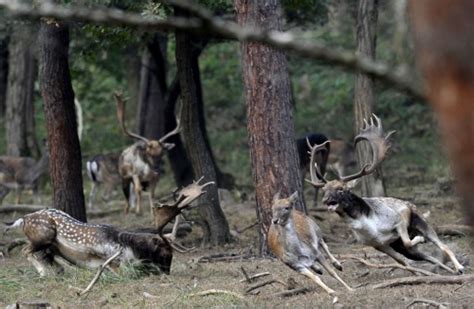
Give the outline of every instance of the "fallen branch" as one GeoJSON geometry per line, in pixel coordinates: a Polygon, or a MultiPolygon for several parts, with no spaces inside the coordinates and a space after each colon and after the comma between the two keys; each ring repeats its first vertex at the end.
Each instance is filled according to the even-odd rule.
{"type": "Polygon", "coordinates": [[[444,235],[456,236],[460,236],[473,235],[474,231],[473,231],[472,227],[471,227],[467,225],[460,225],[450,224],[448,225],[444,225],[438,226],[434,228],[437,234],[444,235]]]}
{"type": "Polygon", "coordinates": [[[199,263],[223,262],[231,262],[239,260],[248,259],[252,257],[251,255],[246,254],[244,255],[232,253],[228,254],[224,253],[225,254],[217,254],[206,256],[199,257],[196,262],[199,263]]]}
{"type": "Polygon", "coordinates": [[[245,282],[246,280],[249,284],[251,281],[246,271],[243,266],[242,264],[241,269],[241,270],[245,278],[245,282]]]}
{"type": "Polygon", "coordinates": [[[214,289],[209,289],[211,290],[207,290],[196,293],[190,294],[187,296],[191,297],[200,296],[204,296],[220,294],[224,294],[232,296],[240,299],[244,299],[244,296],[242,295],[231,291],[214,289]]]}
{"type": "Polygon", "coordinates": [[[415,299],[409,303],[406,307],[406,308],[410,308],[413,305],[417,303],[424,303],[435,306],[436,308],[441,309],[447,309],[449,304],[447,303],[440,303],[432,300],[426,299],[415,299]]]}
{"type": "Polygon", "coordinates": [[[240,280],[239,282],[246,282],[244,281],[250,282],[258,278],[270,275],[270,273],[268,272],[264,272],[262,273],[258,273],[254,275],[248,277],[248,281],[247,278],[245,279],[240,280]]]}
{"type": "Polygon", "coordinates": [[[73,21],[112,26],[124,26],[156,31],[172,31],[179,30],[191,32],[216,35],[228,39],[237,40],[241,42],[253,42],[260,43],[304,57],[324,61],[324,65],[335,65],[347,69],[364,73],[374,77],[406,93],[419,100],[425,100],[424,92],[404,69],[398,68],[392,68],[383,63],[377,62],[368,57],[356,54],[352,51],[337,50],[315,42],[303,41],[290,32],[270,31],[260,29],[247,25],[241,26],[234,22],[215,17],[209,10],[188,1],[172,0],[162,1],[172,5],[186,10],[199,18],[191,18],[169,17],[165,19],[150,16],[146,18],[139,14],[131,13],[115,9],[90,9],[83,7],[63,7],[49,3],[42,3],[35,6],[23,5],[18,1],[0,0],[0,7],[7,9],[10,14],[19,17],[37,20],[43,17],[64,21],[73,21]]]}
{"type": "Polygon", "coordinates": [[[102,273],[110,263],[122,253],[123,249],[124,248],[120,248],[116,253],[107,260],[99,267],[98,271],[93,279],[87,287],[82,291],[78,293],[77,292],[78,296],[82,296],[90,291],[100,277],[102,273]]]}
{"type": "Polygon", "coordinates": [[[415,276],[400,278],[389,280],[378,284],[372,285],[372,289],[378,289],[398,286],[403,285],[433,284],[460,284],[474,281],[474,274],[465,275],[442,276],[440,275],[419,277],[421,276],[415,276]]]}
{"type": "Polygon", "coordinates": [[[16,212],[29,213],[44,209],[48,208],[47,207],[42,205],[33,205],[23,204],[19,204],[17,205],[6,205],[0,206],[0,213],[7,213],[16,212]]]}
{"type": "Polygon", "coordinates": [[[297,289],[286,290],[269,295],[268,298],[281,297],[288,297],[300,294],[308,293],[313,291],[313,289],[312,289],[304,287],[302,288],[295,288],[297,289]]]}
{"type": "Polygon", "coordinates": [[[257,221],[253,223],[252,224],[245,227],[241,229],[236,229],[236,231],[239,235],[240,234],[256,226],[261,222],[257,221]]]}
{"type": "Polygon", "coordinates": [[[264,286],[271,284],[276,283],[280,284],[284,286],[287,286],[287,284],[279,280],[273,279],[267,281],[260,283],[259,283],[250,287],[246,289],[245,293],[248,294],[253,291],[264,286]]]}
{"type": "Polygon", "coordinates": [[[352,259],[357,261],[367,266],[368,267],[380,269],[391,268],[396,268],[408,271],[414,274],[420,273],[421,274],[427,276],[436,276],[436,274],[429,271],[428,271],[410,266],[405,266],[401,264],[397,263],[385,264],[375,264],[361,258],[354,256],[349,256],[348,259],[352,259]]]}

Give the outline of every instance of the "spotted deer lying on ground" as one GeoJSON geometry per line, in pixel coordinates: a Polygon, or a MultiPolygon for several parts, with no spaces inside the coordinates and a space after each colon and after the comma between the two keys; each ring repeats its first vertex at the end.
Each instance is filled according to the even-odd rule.
{"type": "Polygon", "coordinates": [[[119,170],[122,180],[122,188],[127,200],[125,211],[127,214],[132,202],[136,197],[136,212],[141,213],[141,197],[142,189],[150,192],[149,197],[150,207],[153,208],[153,194],[161,172],[162,157],[165,151],[172,149],[176,144],[170,143],[165,143],[165,140],[174,135],[179,133],[181,129],[179,116],[177,120],[177,127],[163,136],[158,140],[150,140],[144,137],[129,131],[125,125],[124,118],[125,102],[121,93],[115,92],[115,97],[117,105],[117,116],[123,132],[128,136],[140,140],[135,143],[124,150],[119,159],[119,170]]]}
{"type": "Polygon", "coordinates": [[[28,240],[28,244],[25,248],[24,252],[41,276],[62,272],[62,267],[54,257],[59,257],[77,266],[91,268],[96,268],[102,265],[105,261],[119,252],[122,253],[109,265],[113,269],[117,269],[123,262],[139,262],[145,266],[145,270],[153,271],[157,268],[169,275],[173,254],[174,243],[177,229],[177,220],[171,234],[162,234],[163,227],[170,222],[185,209],[196,199],[204,193],[203,188],[209,184],[200,185],[198,181],[180,190],[177,196],[185,196],[178,204],[166,204],[167,211],[160,212],[160,220],[156,226],[158,233],[146,233],[126,231],[108,225],[84,223],[77,220],[60,210],[52,209],[41,210],[27,215],[15,221],[7,230],[21,226],[28,240]]]}
{"type": "Polygon", "coordinates": [[[102,194],[102,198],[104,201],[108,201],[113,190],[123,182],[118,170],[118,165],[120,154],[114,153],[109,154],[102,154],[94,156],[93,158],[87,161],[86,165],[87,173],[92,182],[92,186],[89,197],[88,208],[92,209],[97,190],[100,186],[104,186],[104,190],[102,194]]]}
{"type": "Polygon", "coordinates": [[[344,285],[348,290],[353,291],[337,274],[333,268],[327,262],[321,251],[325,251],[332,263],[339,270],[343,270],[340,262],[331,254],[327,245],[324,241],[319,227],[312,218],[297,210],[293,207],[298,198],[297,192],[295,192],[288,198],[279,199],[278,194],[274,197],[272,208],[272,222],[268,234],[268,243],[270,248],[277,257],[284,263],[294,270],[306,276],[315,282],[328,293],[331,294],[335,292],[325,284],[314,272],[322,274],[322,269],[315,263],[319,263],[332,276],[344,285]]]}
{"type": "Polygon", "coordinates": [[[374,115],[370,120],[370,124],[366,121],[359,135],[355,136],[355,143],[365,140],[369,143],[372,150],[372,162],[367,164],[358,172],[352,175],[344,176],[339,175],[339,179],[328,181],[324,178],[316,163],[315,155],[321,145],[312,146],[310,164],[311,184],[323,190],[323,202],[330,211],[334,211],[347,222],[359,242],[373,247],[378,250],[387,254],[403,265],[407,264],[405,258],[421,261],[427,261],[453,273],[464,273],[464,268],[456,258],[454,254],[439,238],[436,233],[416,211],[416,206],[408,201],[387,197],[362,198],[351,192],[358,178],[373,173],[383,160],[390,146],[389,138],[395,131],[384,134],[381,120],[374,115]],[[437,259],[419,250],[416,245],[426,240],[433,243],[454,263],[455,271],[437,259]]]}

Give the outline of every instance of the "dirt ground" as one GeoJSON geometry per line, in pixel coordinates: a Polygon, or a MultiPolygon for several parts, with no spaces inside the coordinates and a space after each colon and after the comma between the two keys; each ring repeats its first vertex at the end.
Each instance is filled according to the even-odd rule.
{"type": "MultiPolygon", "coordinates": [[[[372,263],[392,263],[391,259],[382,256],[373,249],[353,244],[350,233],[341,220],[334,214],[323,212],[316,212],[324,221],[317,221],[328,238],[330,248],[342,262],[344,269],[340,276],[353,287],[358,287],[354,293],[347,292],[340,284],[327,274],[322,275],[322,280],[338,292],[335,296],[329,296],[312,282],[296,273],[275,259],[263,259],[255,257],[258,241],[257,231],[255,227],[239,233],[241,229],[255,222],[254,202],[250,200],[243,202],[235,200],[230,192],[222,192],[222,203],[235,239],[235,243],[219,248],[201,248],[187,254],[175,253],[170,275],[144,275],[127,266],[120,277],[106,272],[89,294],[82,297],[77,296],[77,291],[86,287],[94,275],[95,271],[67,267],[65,274],[58,277],[40,278],[29,263],[21,254],[21,247],[14,249],[9,256],[0,257],[0,302],[2,306],[19,302],[46,301],[54,307],[79,308],[151,307],[290,307],[300,308],[323,307],[350,307],[405,308],[416,299],[430,300],[451,307],[474,308],[474,283],[456,284],[436,284],[410,285],[373,290],[371,285],[385,280],[413,275],[403,270],[369,268],[353,260],[344,258],[349,254],[367,255],[372,263]],[[245,294],[248,287],[271,279],[287,282],[295,280],[298,287],[309,287],[310,292],[289,297],[273,295],[286,289],[281,283],[274,283],[255,290],[255,294],[245,294]],[[236,254],[232,261],[216,261],[204,263],[202,257],[213,254],[236,254]],[[244,278],[242,267],[250,275],[267,271],[271,274],[250,283],[240,281],[244,278]],[[230,292],[204,296],[192,295],[210,289],[224,290],[230,292]]],[[[457,199],[451,193],[445,194],[443,186],[427,185],[418,185],[390,190],[390,195],[410,200],[416,204],[420,213],[429,214],[428,221],[434,226],[463,223],[460,207],[457,199]]],[[[442,240],[455,252],[461,262],[467,265],[467,274],[473,272],[468,264],[474,257],[469,236],[442,236],[442,240]]],[[[104,218],[90,220],[91,222],[106,223],[129,228],[148,226],[152,223],[149,216],[125,215],[118,213],[104,218]]],[[[187,246],[200,245],[200,228],[194,225],[192,232],[178,241],[187,246]]],[[[19,230],[3,236],[0,242],[5,243],[23,237],[19,230]]],[[[1,221],[11,221],[22,215],[18,213],[2,215],[1,221]]],[[[416,262],[415,266],[428,270],[433,270],[432,265],[416,262]]],[[[414,304],[409,308],[429,308],[426,304],[414,304]]],[[[121,202],[117,202],[108,207],[118,207],[121,202]]],[[[104,210],[108,208],[104,205],[99,205],[104,210]]],[[[443,275],[447,272],[435,270],[443,275]]]]}

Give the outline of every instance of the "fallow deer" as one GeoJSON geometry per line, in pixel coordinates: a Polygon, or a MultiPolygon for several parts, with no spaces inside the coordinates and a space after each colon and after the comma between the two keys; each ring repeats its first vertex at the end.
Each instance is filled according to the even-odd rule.
{"type": "Polygon", "coordinates": [[[441,242],[435,231],[428,224],[416,211],[416,206],[410,202],[390,197],[384,197],[362,198],[351,192],[358,178],[373,173],[385,158],[387,151],[390,147],[389,138],[395,131],[384,134],[381,120],[374,115],[370,120],[370,124],[366,121],[359,135],[355,136],[355,143],[365,140],[369,143],[372,150],[372,162],[367,164],[357,173],[345,176],[340,175],[337,180],[327,181],[323,176],[317,165],[315,154],[322,145],[312,146],[310,164],[311,184],[323,190],[323,202],[329,210],[335,212],[346,221],[352,230],[356,238],[360,243],[371,246],[378,250],[387,254],[403,265],[407,265],[405,258],[419,261],[423,260],[439,266],[450,272],[456,272],[435,258],[419,250],[416,245],[427,240],[435,244],[453,263],[457,273],[464,273],[464,268],[456,258],[454,254],[445,244],[441,242]]]}
{"type": "Polygon", "coordinates": [[[329,294],[333,294],[335,291],[328,287],[314,272],[322,274],[322,269],[315,263],[319,263],[332,276],[341,283],[349,290],[354,290],[342,280],[331,266],[327,262],[321,251],[322,250],[327,254],[332,263],[338,270],[343,270],[340,262],[331,254],[327,245],[324,241],[319,227],[312,218],[297,210],[293,207],[298,198],[297,192],[294,192],[290,197],[286,198],[280,199],[277,194],[274,198],[272,208],[272,222],[268,234],[268,243],[270,248],[277,257],[285,264],[294,270],[306,276],[315,282],[329,294]]]}
{"type": "Polygon", "coordinates": [[[122,187],[127,200],[125,211],[127,214],[131,203],[131,197],[136,197],[136,212],[140,214],[141,202],[141,195],[142,189],[149,191],[149,195],[150,207],[153,208],[153,196],[155,187],[159,179],[161,172],[162,157],[165,151],[172,149],[175,145],[172,143],[165,143],[165,140],[174,135],[179,133],[181,129],[179,116],[177,119],[177,125],[175,129],[166,134],[158,140],[150,140],[137,134],[131,132],[126,128],[124,120],[124,113],[125,103],[121,93],[116,92],[115,97],[117,105],[117,114],[122,130],[126,135],[139,140],[135,143],[124,150],[119,159],[119,170],[122,180],[122,187]]]}
{"type": "Polygon", "coordinates": [[[38,197],[37,187],[39,178],[48,170],[49,162],[49,153],[46,145],[41,157],[38,161],[30,157],[0,156],[0,187],[2,187],[2,193],[0,196],[0,200],[3,201],[4,197],[12,190],[16,190],[16,196],[15,203],[19,204],[21,200],[21,192],[24,190],[33,190],[34,197],[38,197]]]}
{"type": "MultiPolygon", "coordinates": [[[[308,155],[307,155],[310,150],[309,145],[322,144],[328,140],[326,136],[322,134],[318,133],[310,133],[302,137],[297,139],[296,142],[297,150],[299,158],[300,166],[300,172],[302,179],[304,179],[307,171],[309,170],[309,165],[310,161],[308,155]]],[[[316,155],[315,159],[322,171],[325,171],[327,162],[330,155],[330,145],[325,143],[326,147],[319,149],[316,155]]],[[[315,188],[313,203],[316,207],[318,195],[318,188],[315,188]]]]}
{"type": "Polygon", "coordinates": [[[87,161],[86,165],[87,173],[92,182],[92,186],[89,197],[88,208],[92,209],[98,187],[104,185],[104,190],[102,194],[102,199],[108,202],[111,192],[123,182],[118,170],[118,165],[120,154],[114,153],[102,154],[94,156],[93,158],[87,161]]]}
{"type": "Polygon", "coordinates": [[[126,231],[108,225],[84,223],[73,218],[64,212],[54,209],[41,210],[27,215],[17,220],[5,230],[21,226],[28,240],[28,244],[25,248],[24,252],[41,276],[62,272],[62,267],[54,257],[63,258],[70,263],[79,267],[96,268],[100,266],[108,259],[117,253],[121,252],[111,265],[111,269],[116,269],[124,262],[139,262],[146,266],[144,270],[153,271],[157,267],[169,275],[173,254],[174,240],[176,233],[176,223],[171,234],[162,235],[163,227],[171,221],[192,203],[196,199],[204,193],[203,188],[209,184],[200,185],[198,181],[180,190],[177,196],[186,196],[179,203],[160,207],[166,210],[160,211],[160,220],[156,226],[158,233],[146,233],[126,231]]]}

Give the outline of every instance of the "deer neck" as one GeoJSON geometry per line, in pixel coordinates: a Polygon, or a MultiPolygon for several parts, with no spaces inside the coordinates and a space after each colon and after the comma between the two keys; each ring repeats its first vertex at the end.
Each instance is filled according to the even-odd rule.
{"type": "Polygon", "coordinates": [[[371,207],[361,198],[352,192],[348,192],[345,196],[343,200],[340,201],[340,211],[338,211],[338,215],[352,219],[357,219],[363,216],[369,216],[372,211],[371,207]]]}

